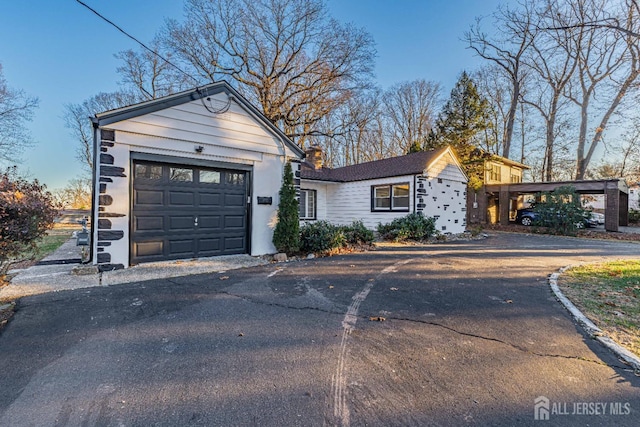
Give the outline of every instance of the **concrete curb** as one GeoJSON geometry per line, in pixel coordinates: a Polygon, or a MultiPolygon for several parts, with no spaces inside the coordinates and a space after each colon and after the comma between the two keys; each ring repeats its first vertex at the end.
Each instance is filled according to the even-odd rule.
{"type": "Polygon", "coordinates": [[[632,367],[636,373],[640,373],[640,359],[634,354],[614,341],[609,337],[583,314],[562,292],[557,285],[558,277],[571,266],[567,266],[562,268],[556,273],[551,274],[548,279],[549,285],[557,298],[571,314],[578,324],[580,324],[590,337],[598,341],[610,350],[619,358],[632,367]]]}

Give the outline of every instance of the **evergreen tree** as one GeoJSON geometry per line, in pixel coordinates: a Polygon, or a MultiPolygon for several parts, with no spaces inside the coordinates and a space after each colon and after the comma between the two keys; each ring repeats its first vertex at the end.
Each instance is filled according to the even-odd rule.
{"type": "Polygon", "coordinates": [[[273,238],[273,242],[278,251],[289,254],[297,252],[300,246],[299,219],[299,203],[296,197],[296,193],[294,185],[294,179],[292,171],[291,163],[287,162],[284,169],[283,183],[279,192],[278,219],[274,232],[273,238]]]}
{"type": "Polygon", "coordinates": [[[448,145],[452,146],[456,152],[469,179],[469,186],[476,190],[482,185],[483,177],[483,168],[485,153],[476,147],[487,145],[479,143],[487,134],[486,130],[491,126],[490,118],[490,103],[480,95],[475,84],[466,72],[463,72],[451,93],[451,97],[444,107],[437,120],[435,129],[430,135],[425,144],[425,149],[433,149],[448,145]]]}

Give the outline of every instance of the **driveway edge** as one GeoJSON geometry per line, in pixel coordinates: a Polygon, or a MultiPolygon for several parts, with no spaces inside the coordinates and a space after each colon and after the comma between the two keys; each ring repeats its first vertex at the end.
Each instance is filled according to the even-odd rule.
{"type": "Polygon", "coordinates": [[[583,327],[590,337],[598,341],[626,363],[632,367],[636,372],[640,372],[640,359],[628,350],[617,343],[610,338],[581,312],[562,292],[559,288],[557,283],[559,276],[571,266],[562,267],[558,272],[551,274],[548,278],[548,282],[557,299],[571,314],[578,324],[583,327]]]}

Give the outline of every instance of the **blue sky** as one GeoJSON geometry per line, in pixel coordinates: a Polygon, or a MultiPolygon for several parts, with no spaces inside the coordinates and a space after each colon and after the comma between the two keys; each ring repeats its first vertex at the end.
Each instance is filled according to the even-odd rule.
{"type": "MultiPolygon", "coordinates": [[[[63,187],[68,180],[80,175],[81,168],[75,157],[76,143],[64,126],[63,115],[65,103],[78,103],[99,92],[117,90],[119,77],[116,72],[118,62],[113,55],[120,51],[139,48],[134,42],[101,20],[74,0],[31,0],[27,1],[3,1],[0,7],[0,61],[7,84],[39,98],[40,104],[29,127],[36,145],[25,153],[22,169],[52,189],[63,187]]],[[[460,39],[477,17],[491,14],[501,2],[497,0],[398,0],[390,1],[368,0],[327,0],[330,13],[337,19],[366,29],[374,37],[378,54],[376,64],[377,83],[383,88],[399,82],[421,78],[441,82],[447,95],[461,71],[476,69],[481,63],[460,39]]],[[[84,0],[88,4],[144,42],[149,42],[167,17],[181,19],[183,2],[178,0],[84,0]]]]}

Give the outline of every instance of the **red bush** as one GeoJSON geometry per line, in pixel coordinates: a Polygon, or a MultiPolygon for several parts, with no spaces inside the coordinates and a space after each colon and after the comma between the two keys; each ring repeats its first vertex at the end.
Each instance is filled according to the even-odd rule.
{"type": "Polygon", "coordinates": [[[45,190],[45,186],[40,184],[37,180],[31,182],[17,176],[14,167],[0,174],[0,275],[5,272],[2,270],[8,268],[8,260],[27,248],[35,245],[35,240],[44,235],[47,230],[52,228],[54,220],[57,214],[51,194],[45,190]]]}

